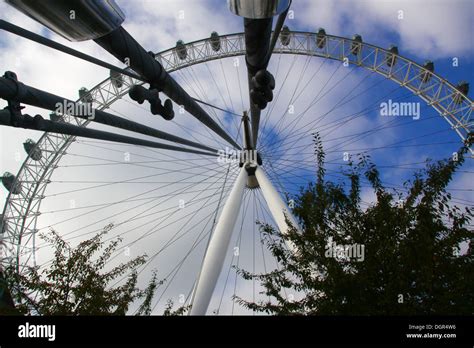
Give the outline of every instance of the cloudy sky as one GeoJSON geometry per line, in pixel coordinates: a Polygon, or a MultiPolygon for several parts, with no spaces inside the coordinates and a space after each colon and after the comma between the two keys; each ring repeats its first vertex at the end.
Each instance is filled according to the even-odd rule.
{"type": "MultiPolygon", "coordinates": [[[[77,138],[58,163],[46,190],[36,228],[42,232],[54,227],[73,243],[93,234],[109,223],[115,224],[110,237],[124,237],[124,249],[117,253],[114,262],[121,262],[146,252],[152,259],[143,272],[142,284],[152,268],[169,281],[160,291],[155,313],[160,313],[167,299],[187,301],[198,270],[210,231],[239,169],[208,158],[77,138]]],[[[328,156],[330,180],[341,180],[339,168],[344,165],[343,154],[367,151],[381,168],[382,178],[388,187],[399,187],[428,158],[439,159],[448,157],[461,146],[459,137],[435,111],[405,89],[364,69],[342,68],[340,63],[305,56],[273,55],[269,69],[276,77],[275,101],[262,113],[262,131],[259,138],[260,150],[268,160],[265,169],[279,191],[292,194],[313,178],[314,166],[311,155],[311,133],[320,130],[328,156]],[[421,102],[420,120],[380,118],[379,104],[389,99],[396,101],[421,102]],[[360,116],[338,127],[338,121],[355,114],[360,116]],[[288,114],[290,104],[295,113],[288,114]]],[[[293,0],[291,17],[285,22],[292,30],[313,32],[322,27],[329,34],[346,37],[360,34],[366,42],[385,48],[392,44],[398,45],[401,55],[420,63],[429,59],[435,63],[436,72],[454,84],[462,80],[472,81],[474,68],[473,6],[470,0],[384,0],[293,0]]],[[[179,39],[188,42],[207,38],[213,30],[223,35],[242,32],[242,19],[230,13],[224,1],[212,0],[116,0],[127,16],[123,26],[148,50],[159,52],[172,48],[179,39]]],[[[70,99],[77,99],[79,87],[90,89],[108,77],[107,70],[65,55],[4,32],[0,32],[0,61],[4,71],[14,71],[24,83],[70,99]]],[[[250,299],[258,295],[258,285],[245,283],[236,277],[232,265],[258,271],[271,269],[277,265],[262,248],[255,220],[272,221],[260,192],[247,190],[225,263],[209,311],[244,313],[228,299],[234,293],[250,299]]],[[[244,58],[239,56],[237,68],[235,58],[225,58],[177,71],[173,75],[191,95],[238,114],[249,108],[244,58]]],[[[188,114],[176,114],[175,120],[168,122],[148,112],[146,104],[138,105],[125,96],[106,111],[224,150],[225,143],[188,114]]],[[[0,18],[119,66],[124,66],[93,42],[71,43],[0,1],[0,18]]],[[[28,138],[38,140],[42,135],[32,131],[0,127],[0,170],[16,174],[26,158],[22,143],[28,138]]],[[[457,174],[450,187],[458,205],[472,205],[472,161],[470,158],[461,172],[457,174]]],[[[240,119],[232,114],[205,107],[206,111],[240,142],[240,119]]],[[[37,254],[37,262],[47,265],[47,245],[37,254]]],[[[49,111],[28,107],[23,111],[33,115],[38,113],[47,118],[49,111]]],[[[370,188],[364,187],[364,205],[370,204],[374,198],[370,188]]],[[[0,190],[0,202],[5,202],[8,192],[3,186],[0,190]]],[[[7,104],[0,99],[0,108],[7,104]]],[[[107,129],[93,124],[96,129],[107,129]]]]}

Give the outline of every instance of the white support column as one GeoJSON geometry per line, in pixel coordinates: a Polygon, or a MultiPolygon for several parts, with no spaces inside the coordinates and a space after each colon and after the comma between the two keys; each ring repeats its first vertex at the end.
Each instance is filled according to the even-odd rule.
{"type": "Polygon", "coordinates": [[[224,262],[233,230],[240,210],[244,189],[247,181],[248,175],[244,167],[242,167],[240,172],[223,209],[210,240],[204,259],[199,277],[195,287],[190,315],[205,315],[207,310],[216,284],[224,262]]]}
{"type": "MultiPolygon", "coordinates": [[[[282,199],[280,195],[266,175],[264,171],[261,167],[258,167],[255,173],[258,182],[261,189],[266,202],[275,221],[279,229],[282,234],[286,234],[289,228],[286,222],[285,215],[286,215],[293,226],[299,229],[298,223],[297,222],[287,205],[282,199]]],[[[296,252],[296,249],[294,245],[290,243],[286,243],[291,251],[296,252]]]]}

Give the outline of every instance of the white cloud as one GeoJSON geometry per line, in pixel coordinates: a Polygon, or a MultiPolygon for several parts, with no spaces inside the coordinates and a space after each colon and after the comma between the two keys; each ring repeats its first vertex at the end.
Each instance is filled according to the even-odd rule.
{"type": "Polygon", "coordinates": [[[467,57],[473,53],[474,43],[472,36],[467,33],[473,32],[473,23],[474,7],[471,1],[467,0],[444,1],[440,0],[361,0],[357,1],[343,0],[334,1],[328,0],[302,0],[294,2],[295,8],[295,20],[315,30],[318,26],[325,28],[328,34],[350,37],[357,33],[363,36],[364,41],[383,47],[387,47],[391,44],[398,44],[401,55],[409,53],[423,59],[433,59],[455,56],[467,57]],[[396,38],[396,42],[388,42],[384,37],[388,34],[396,38]],[[398,18],[403,15],[403,19],[398,18]]]}

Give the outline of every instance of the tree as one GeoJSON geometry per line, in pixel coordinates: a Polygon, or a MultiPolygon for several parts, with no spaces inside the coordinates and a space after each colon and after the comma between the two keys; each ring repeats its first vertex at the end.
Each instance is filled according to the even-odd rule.
{"type": "MultiPolygon", "coordinates": [[[[156,287],[162,283],[157,281],[155,272],[144,290],[137,288],[137,268],[146,262],[146,254],[138,257],[105,271],[106,263],[110,260],[122,240],[118,238],[106,243],[103,239],[114,225],[107,225],[104,230],[91,239],[83,241],[73,248],[52,229],[48,235],[41,236],[45,241],[51,243],[54,251],[54,256],[49,267],[28,267],[20,275],[12,265],[4,270],[4,277],[16,305],[16,313],[27,315],[125,315],[131,304],[138,300],[142,301],[137,310],[137,315],[149,315],[151,311],[151,303],[156,287]],[[122,285],[116,286],[110,284],[123,278],[122,285]]],[[[12,314],[12,311],[4,308],[2,314],[12,314]]]]}
{"type": "Polygon", "coordinates": [[[7,282],[2,271],[0,269],[0,314],[7,315],[16,315],[21,314],[16,310],[15,305],[13,299],[9,290],[7,282]]]}
{"type": "Polygon", "coordinates": [[[318,168],[315,182],[302,189],[295,199],[294,213],[300,222],[302,233],[293,226],[285,236],[268,224],[259,222],[265,244],[278,261],[279,269],[265,274],[253,274],[242,269],[237,270],[244,279],[255,279],[261,283],[269,300],[254,303],[235,296],[237,302],[250,309],[271,314],[350,315],[474,314],[474,294],[471,283],[474,278],[473,231],[468,227],[473,215],[472,207],[460,208],[454,205],[446,188],[456,170],[462,165],[470,142],[458,151],[458,158],[435,162],[428,161],[425,169],[415,173],[412,179],[404,183],[405,195],[398,191],[390,191],[382,185],[377,169],[368,156],[359,155],[356,163],[349,161],[348,169],[343,171],[348,184],[325,181],[324,154],[319,135],[314,136],[315,152],[318,168]],[[376,195],[376,202],[365,210],[361,208],[361,182],[365,176],[376,195]],[[468,253],[459,254],[459,244],[471,240],[468,253]],[[298,251],[292,254],[285,245],[292,241],[298,251]],[[357,250],[364,252],[362,257],[353,257],[357,250]],[[293,298],[287,298],[285,294],[293,294],[293,298]]]}

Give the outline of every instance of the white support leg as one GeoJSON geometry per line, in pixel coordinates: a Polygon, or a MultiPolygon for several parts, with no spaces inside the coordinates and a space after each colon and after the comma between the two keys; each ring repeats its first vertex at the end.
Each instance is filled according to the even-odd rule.
{"type": "Polygon", "coordinates": [[[240,172],[223,209],[210,240],[204,259],[199,277],[195,287],[190,315],[205,315],[207,310],[216,284],[224,262],[233,230],[240,210],[244,189],[247,181],[248,175],[244,167],[242,167],[240,172]]]}
{"type": "MultiPolygon", "coordinates": [[[[255,173],[257,179],[260,187],[266,202],[273,217],[279,229],[282,234],[286,234],[289,228],[286,222],[285,215],[286,215],[291,224],[298,229],[300,229],[293,215],[287,205],[282,199],[280,195],[266,175],[264,171],[261,167],[258,167],[255,173]]],[[[296,252],[296,249],[294,245],[290,243],[286,243],[291,251],[296,252]]]]}

